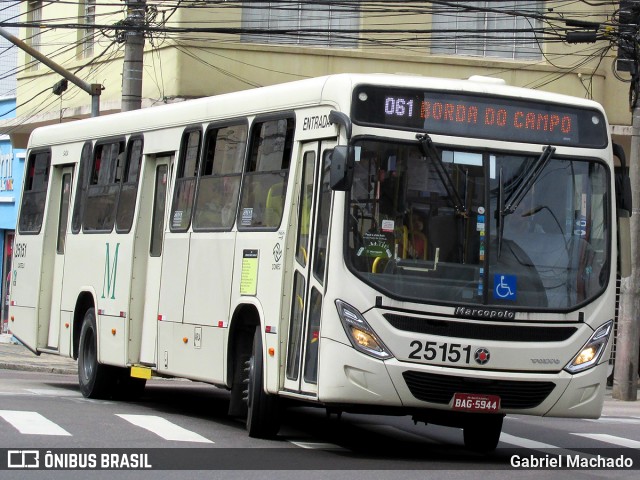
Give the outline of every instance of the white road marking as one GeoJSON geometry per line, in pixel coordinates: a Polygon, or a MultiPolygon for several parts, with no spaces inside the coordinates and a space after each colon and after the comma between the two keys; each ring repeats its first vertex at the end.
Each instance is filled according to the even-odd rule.
{"type": "Polygon", "coordinates": [[[67,397],[82,397],[82,393],[78,391],[67,390],[63,389],[25,389],[31,393],[40,396],[67,397]]]}
{"type": "Polygon", "coordinates": [[[607,443],[613,444],[619,446],[637,449],[640,449],[640,441],[633,440],[621,437],[605,434],[593,434],[575,433],[571,434],[600,441],[607,443]]]}
{"type": "Polygon", "coordinates": [[[560,447],[553,445],[547,444],[524,438],[518,437],[502,432],[500,436],[500,442],[508,443],[509,444],[524,448],[535,449],[559,449],[560,447]]]}
{"type": "Polygon", "coordinates": [[[594,423],[610,423],[621,424],[640,425],[640,418],[636,417],[611,417],[603,416],[598,419],[586,419],[586,421],[594,423]]]}
{"type": "Polygon", "coordinates": [[[118,416],[134,425],[138,426],[151,432],[167,440],[187,442],[210,443],[214,442],[196,433],[181,427],[161,417],[149,415],[116,414],[118,416]]]}
{"type": "Polygon", "coordinates": [[[0,410],[0,416],[20,432],[24,434],[41,435],[71,436],[71,434],[53,422],[36,412],[26,411],[0,410]]]}
{"type": "Polygon", "coordinates": [[[289,440],[290,443],[302,448],[306,449],[323,450],[328,450],[335,451],[339,450],[344,451],[346,449],[337,445],[329,443],[321,442],[311,442],[295,441],[289,440]]]}

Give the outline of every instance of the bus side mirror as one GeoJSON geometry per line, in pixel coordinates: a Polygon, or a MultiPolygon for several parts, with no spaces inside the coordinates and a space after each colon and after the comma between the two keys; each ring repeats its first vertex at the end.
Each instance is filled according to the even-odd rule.
{"type": "Polygon", "coordinates": [[[618,210],[618,251],[619,273],[622,278],[626,278],[631,275],[632,265],[631,252],[630,213],[626,210],[618,210]]]}
{"type": "Polygon", "coordinates": [[[626,173],[617,174],[615,179],[617,212],[619,273],[622,278],[630,277],[631,273],[632,264],[631,251],[631,246],[630,219],[632,212],[632,193],[630,179],[626,173]]]}
{"type": "Polygon", "coordinates": [[[621,145],[614,143],[612,145],[613,154],[620,160],[620,167],[615,172],[615,191],[617,206],[617,210],[626,210],[630,215],[632,211],[632,190],[631,183],[627,166],[625,151],[621,145]]]}
{"type": "Polygon", "coordinates": [[[615,180],[617,208],[620,209],[625,210],[630,213],[632,212],[632,190],[630,181],[630,177],[624,173],[616,173],[615,180]]]}
{"type": "Polygon", "coordinates": [[[330,176],[330,185],[332,190],[339,191],[348,191],[351,187],[353,179],[354,163],[355,159],[354,148],[353,146],[336,146],[331,153],[330,176]]]}
{"type": "Polygon", "coordinates": [[[618,261],[619,273],[622,278],[630,277],[632,268],[631,247],[631,232],[630,219],[632,212],[632,189],[624,150],[621,145],[614,143],[612,145],[613,154],[620,160],[621,167],[615,174],[615,196],[617,213],[618,241],[618,261]]]}

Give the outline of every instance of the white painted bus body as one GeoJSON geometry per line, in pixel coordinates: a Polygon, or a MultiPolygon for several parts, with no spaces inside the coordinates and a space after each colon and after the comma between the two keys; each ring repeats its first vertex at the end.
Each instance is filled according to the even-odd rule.
{"type": "MultiPolygon", "coordinates": [[[[146,366],[158,374],[181,377],[231,388],[229,333],[246,307],[258,313],[262,335],[266,392],[348,411],[370,406],[380,412],[451,410],[451,404],[417,399],[402,375],[406,372],[490,381],[546,382],[554,384],[553,391],[534,407],[518,409],[500,408],[501,413],[597,418],[602,408],[611,341],[596,367],[574,375],[563,370],[597,328],[614,317],[616,267],[610,269],[606,288],[594,300],[573,311],[517,312],[513,323],[520,326],[574,326],[577,332],[565,341],[549,343],[454,339],[400,330],[386,322],[384,315],[401,313],[419,319],[499,326],[505,321],[468,319],[456,314],[456,307],[394,299],[359,280],[345,263],[345,192],[332,192],[326,273],[322,283],[322,321],[318,339],[318,382],[287,381],[286,367],[295,257],[303,151],[315,151],[318,157],[333,146],[347,143],[344,128],[324,121],[333,109],[349,115],[353,87],[361,83],[501,95],[534,101],[549,101],[603,110],[593,102],[540,92],[473,82],[384,75],[337,75],[36,129],[29,140],[29,152],[51,149],[49,191],[41,234],[27,235],[17,232],[11,295],[10,330],[33,351],[76,357],[79,337],[79,297],[89,296],[97,314],[98,362],[119,367],[146,366]],[[261,116],[289,112],[296,120],[283,219],[277,229],[243,232],[237,225],[225,232],[170,231],[170,207],[184,128],[241,118],[250,123],[261,116]],[[72,233],[68,228],[64,254],[55,253],[60,179],[65,166],[73,170],[73,193],[78,187],[77,165],[85,142],[118,137],[128,138],[133,134],[144,135],[144,150],[133,225],[129,233],[72,233]],[[337,298],[357,308],[393,355],[384,361],[361,353],[352,346],[335,308],[337,298]],[[491,364],[470,363],[462,368],[454,361],[429,362],[410,359],[412,341],[461,342],[474,351],[484,347],[491,351],[491,364]],[[168,164],[165,223],[161,258],[149,258],[150,216],[154,181],[153,170],[159,158],[168,164]],[[249,262],[242,254],[257,250],[257,260],[249,262]]],[[[539,145],[432,134],[435,143],[482,149],[488,147],[522,153],[539,152],[539,145]]],[[[366,135],[415,141],[415,132],[353,124],[353,137],[366,135]]],[[[556,154],[598,159],[612,169],[611,140],[604,149],[559,147],[556,154]]],[[[611,240],[609,254],[615,267],[616,242],[611,240]]],[[[610,229],[615,230],[615,215],[610,211],[610,229]]],[[[614,190],[612,173],[609,189],[614,190]]]]}

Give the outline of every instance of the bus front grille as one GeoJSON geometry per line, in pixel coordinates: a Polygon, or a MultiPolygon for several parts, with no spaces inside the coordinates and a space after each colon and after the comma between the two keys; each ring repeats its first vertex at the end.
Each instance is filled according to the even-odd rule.
{"type": "Polygon", "coordinates": [[[420,400],[440,404],[448,404],[455,393],[463,393],[493,395],[499,396],[501,400],[501,408],[506,409],[525,409],[537,407],[545,400],[555,387],[554,382],[532,381],[489,380],[434,374],[412,371],[404,371],[403,376],[407,385],[413,396],[420,400]]]}
{"type": "Polygon", "coordinates": [[[404,315],[386,313],[384,317],[394,328],[404,331],[457,338],[519,342],[561,342],[567,340],[577,331],[577,327],[567,326],[529,326],[467,322],[440,320],[421,318],[404,315]]]}

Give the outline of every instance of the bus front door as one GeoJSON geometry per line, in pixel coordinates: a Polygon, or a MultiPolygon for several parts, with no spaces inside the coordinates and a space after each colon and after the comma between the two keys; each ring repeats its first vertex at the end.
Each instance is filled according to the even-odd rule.
{"type": "Polygon", "coordinates": [[[293,268],[293,282],[289,312],[288,336],[284,386],[286,390],[317,396],[318,360],[322,306],[324,293],[324,284],[331,204],[331,190],[329,186],[329,149],[335,146],[335,142],[324,141],[308,143],[302,148],[302,169],[298,175],[296,192],[300,192],[297,205],[297,232],[293,268]]]}

